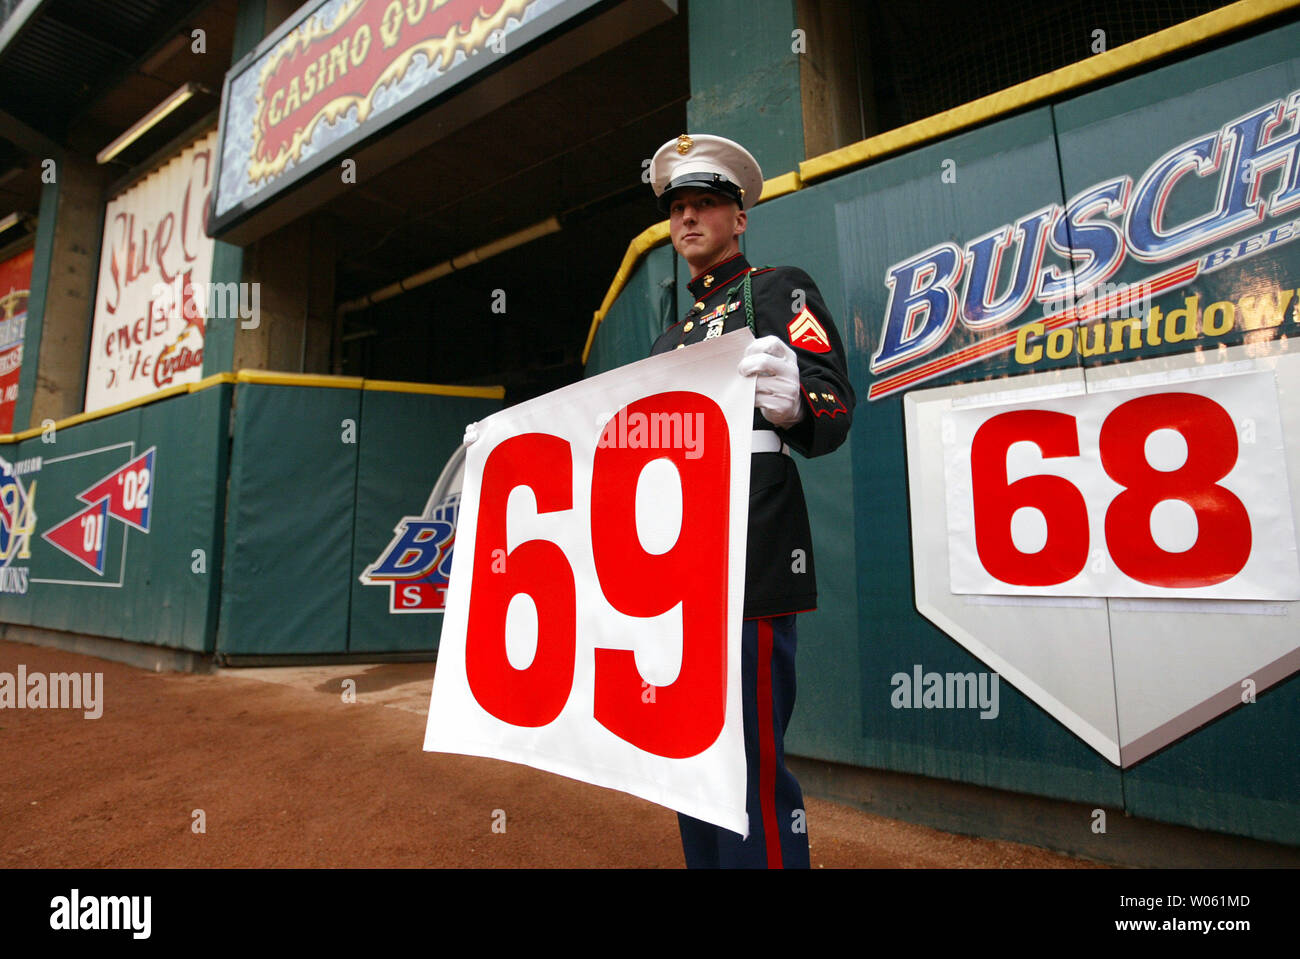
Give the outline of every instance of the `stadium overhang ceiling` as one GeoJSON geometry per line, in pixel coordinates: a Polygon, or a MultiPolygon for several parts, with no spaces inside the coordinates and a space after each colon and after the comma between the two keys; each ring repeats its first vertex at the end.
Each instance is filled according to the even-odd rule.
{"type": "Polygon", "coordinates": [[[122,175],[186,129],[216,110],[222,78],[230,60],[237,0],[116,0],[110,3],[87,0],[0,0],[0,193],[0,204],[31,207],[40,188],[40,165],[46,158],[74,155],[93,163],[96,154],[185,83],[198,83],[200,93],[105,165],[108,180],[122,175]]]}

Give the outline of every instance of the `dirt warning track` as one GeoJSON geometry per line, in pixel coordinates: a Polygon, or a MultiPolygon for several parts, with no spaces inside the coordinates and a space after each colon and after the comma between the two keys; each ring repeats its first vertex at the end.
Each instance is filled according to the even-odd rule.
{"type": "MultiPolygon", "coordinates": [[[[44,708],[0,708],[0,867],[256,867],[681,868],[683,861],[673,812],[637,798],[505,762],[421,751],[432,664],[407,664],[228,670],[209,675],[157,673],[60,650],[0,640],[0,674],[103,674],[99,718],[86,718],[87,708],[44,708]],[[346,702],[344,679],[355,681],[355,702],[346,702]]],[[[1072,867],[1093,865],[1015,843],[968,838],[874,816],[843,805],[810,798],[807,805],[813,867],[1072,867]]]]}

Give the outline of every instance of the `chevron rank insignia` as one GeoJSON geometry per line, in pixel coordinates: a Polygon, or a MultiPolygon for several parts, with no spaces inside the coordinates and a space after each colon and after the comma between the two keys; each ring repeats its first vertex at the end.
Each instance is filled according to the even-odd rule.
{"type": "Polygon", "coordinates": [[[789,324],[788,329],[792,345],[815,353],[830,353],[831,347],[828,336],[824,328],[809,310],[805,307],[789,324]]]}

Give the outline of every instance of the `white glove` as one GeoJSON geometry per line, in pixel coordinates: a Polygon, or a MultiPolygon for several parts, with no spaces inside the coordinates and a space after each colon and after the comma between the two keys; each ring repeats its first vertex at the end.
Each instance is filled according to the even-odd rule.
{"type": "Polygon", "coordinates": [[[477,422],[472,422],[466,426],[462,444],[467,448],[479,440],[479,433],[477,427],[477,422]]]}
{"type": "Polygon", "coordinates": [[[757,339],[748,346],[738,366],[738,373],[743,376],[757,375],[755,406],[769,422],[778,427],[789,428],[799,423],[805,416],[797,358],[792,348],[774,334],[757,339]]]}

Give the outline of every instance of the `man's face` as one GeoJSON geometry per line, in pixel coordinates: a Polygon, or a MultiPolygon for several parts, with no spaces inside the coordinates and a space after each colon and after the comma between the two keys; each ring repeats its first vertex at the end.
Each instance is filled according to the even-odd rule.
{"type": "Polygon", "coordinates": [[[681,188],[673,192],[669,208],[670,235],[673,246],[686,260],[696,274],[739,251],[738,238],[746,229],[747,215],[736,203],[724,195],[698,188],[681,188]]]}

